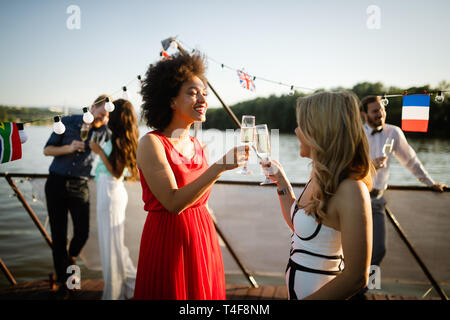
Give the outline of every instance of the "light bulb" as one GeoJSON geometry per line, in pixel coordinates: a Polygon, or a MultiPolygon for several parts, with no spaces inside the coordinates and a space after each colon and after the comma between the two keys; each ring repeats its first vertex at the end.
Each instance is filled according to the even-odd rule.
{"type": "Polygon", "coordinates": [[[173,40],[170,44],[170,48],[174,50],[176,50],[178,47],[177,43],[174,41],[173,40]]]}
{"type": "Polygon", "coordinates": [[[114,104],[110,101],[109,97],[106,97],[105,102],[105,110],[108,112],[112,112],[115,108],[114,104]]]}
{"type": "Polygon", "coordinates": [[[83,110],[83,122],[87,123],[88,124],[92,123],[94,121],[94,117],[90,111],[89,111],[87,107],[84,107],[83,110]]]}
{"type": "Polygon", "coordinates": [[[128,98],[127,89],[125,85],[122,89],[123,91],[123,99],[128,100],[128,98]]]}
{"type": "Polygon", "coordinates": [[[389,101],[384,95],[383,98],[382,97],[381,102],[383,105],[384,106],[386,107],[389,103],[389,101]]]}
{"type": "Polygon", "coordinates": [[[295,94],[294,87],[295,86],[291,86],[290,90],[288,94],[289,96],[293,96],[295,94]]]}
{"type": "Polygon", "coordinates": [[[441,91],[439,91],[437,96],[435,98],[435,102],[439,103],[443,103],[445,99],[445,97],[441,91]]]}
{"type": "Polygon", "coordinates": [[[60,116],[55,116],[57,117],[54,117],[53,131],[57,134],[62,134],[64,133],[66,129],[64,125],[61,120],[60,116]]]}
{"type": "Polygon", "coordinates": [[[21,143],[22,144],[26,142],[28,138],[26,132],[25,132],[23,123],[16,123],[17,126],[19,131],[19,135],[21,143]]]}

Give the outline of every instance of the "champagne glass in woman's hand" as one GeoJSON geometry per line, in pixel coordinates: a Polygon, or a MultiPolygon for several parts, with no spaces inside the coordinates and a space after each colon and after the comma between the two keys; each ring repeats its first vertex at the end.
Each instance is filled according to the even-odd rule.
{"type": "MultiPolygon", "coordinates": [[[[245,145],[250,146],[253,144],[255,136],[255,118],[254,116],[244,115],[242,118],[240,137],[241,143],[245,145]]],[[[242,169],[238,172],[239,174],[248,175],[252,173],[247,169],[247,164],[246,162],[242,169]]]]}

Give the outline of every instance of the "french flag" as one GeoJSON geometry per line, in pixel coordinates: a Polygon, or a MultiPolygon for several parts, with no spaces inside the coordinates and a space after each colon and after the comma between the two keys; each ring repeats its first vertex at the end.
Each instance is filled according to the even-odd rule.
{"type": "Polygon", "coordinates": [[[426,94],[421,95],[407,95],[403,97],[402,118],[402,131],[423,132],[427,132],[428,127],[429,117],[430,95],[426,94]]]}

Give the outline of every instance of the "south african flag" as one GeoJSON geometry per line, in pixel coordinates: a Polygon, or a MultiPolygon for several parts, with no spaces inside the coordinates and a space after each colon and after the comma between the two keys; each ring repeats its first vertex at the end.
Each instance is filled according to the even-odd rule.
{"type": "Polygon", "coordinates": [[[16,160],[21,159],[22,155],[22,149],[20,137],[18,128],[16,123],[10,122],[0,122],[0,163],[4,163],[16,160]]]}

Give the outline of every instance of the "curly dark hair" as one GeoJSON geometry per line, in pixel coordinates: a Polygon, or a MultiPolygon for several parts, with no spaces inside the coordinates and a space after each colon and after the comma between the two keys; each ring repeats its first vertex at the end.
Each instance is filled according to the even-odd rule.
{"type": "Polygon", "coordinates": [[[114,169],[116,169],[117,163],[122,163],[128,168],[131,176],[129,180],[134,180],[138,178],[138,173],[136,163],[136,154],[139,134],[138,129],[138,120],[132,104],[128,100],[118,99],[113,102],[115,107],[114,111],[110,112],[109,117],[108,126],[112,134],[111,141],[113,145],[111,153],[108,157],[114,169]]]}
{"type": "Polygon", "coordinates": [[[188,55],[178,53],[167,59],[161,60],[155,66],[151,65],[147,71],[146,76],[143,82],[141,92],[143,99],[141,118],[146,121],[147,126],[154,128],[160,131],[164,130],[172,121],[173,111],[170,105],[172,99],[178,96],[180,89],[185,82],[190,80],[195,76],[199,77],[206,86],[207,82],[205,75],[206,66],[204,57],[198,54],[188,55]]]}

